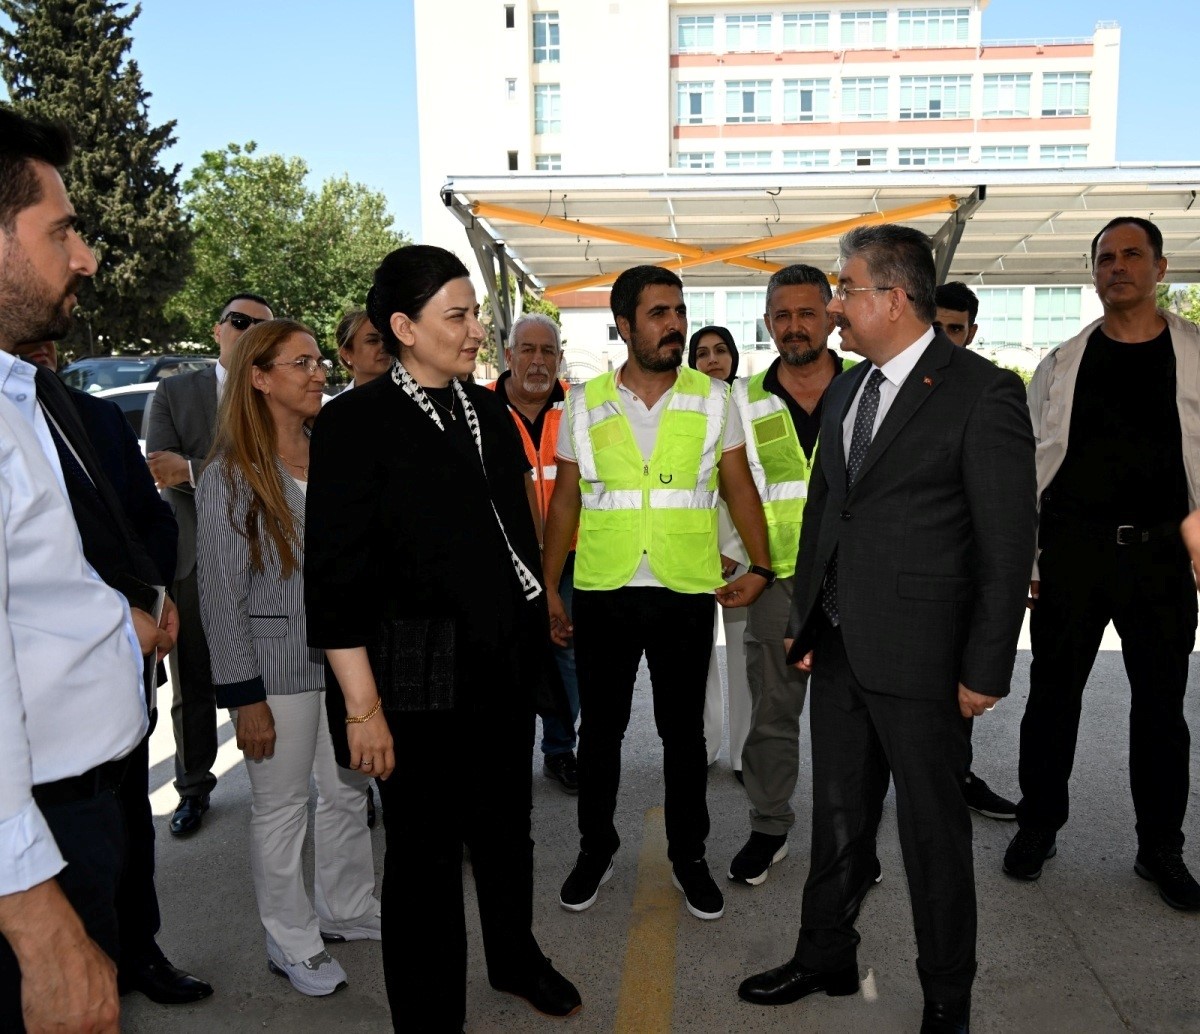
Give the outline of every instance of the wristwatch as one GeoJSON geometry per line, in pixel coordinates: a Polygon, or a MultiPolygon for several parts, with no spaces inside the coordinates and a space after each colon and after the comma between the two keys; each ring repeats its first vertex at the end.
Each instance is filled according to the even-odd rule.
{"type": "Polygon", "coordinates": [[[772,586],[776,580],[776,574],[773,570],[757,565],[752,564],[747,568],[747,573],[755,574],[761,577],[766,581],[767,587],[772,586]]]}

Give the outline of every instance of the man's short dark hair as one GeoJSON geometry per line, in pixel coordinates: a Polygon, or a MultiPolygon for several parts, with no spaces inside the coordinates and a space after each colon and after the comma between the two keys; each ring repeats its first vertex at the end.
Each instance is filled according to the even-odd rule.
{"type": "Polygon", "coordinates": [[[59,170],[69,164],[73,153],[73,145],[70,133],[65,126],[57,123],[44,123],[25,118],[7,106],[0,106],[0,231],[11,235],[17,214],[41,201],[42,192],[33,163],[42,162],[59,170]]]}
{"type": "Polygon", "coordinates": [[[931,326],[936,317],[936,272],[931,241],[925,234],[913,228],[896,224],[877,224],[858,227],[844,234],[839,243],[839,251],[843,262],[859,256],[865,261],[875,286],[903,289],[908,298],[916,316],[931,326]]]}
{"type": "Polygon", "coordinates": [[[272,305],[263,297],[259,295],[251,293],[237,293],[227,299],[221,307],[219,315],[223,316],[230,305],[239,300],[249,300],[261,305],[274,313],[272,305]]]}
{"type": "Polygon", "coordinates": [[[785,267],[772,274],[767,285],[765,311],[769,313],[771,297],[776,289],[784,286],[809,285],[816,286],[827,304],[832,298],[832,292],[827,275],[819,269],[805,264],[794,264],[785,267]]]}
{"type": "Polygon", "coordinates": [[[636,310],[643,288],[652,285],[659,285],[675,287],[682,290],[683,284],[680,278],[670,270],[657,265],[642,265],[628,268],[618,276],[611,289],[610,304],[614,319],[624,317],[632,329],[635,325],[636,310]]]}
{"type": "Polygon", "coordinates": [[[1142,229],[1150,242],[1155,260],[1163,258],[1163,237],[1161,231],[1154,223],[1147,219],[1134,216],[1120,216],[1113,219],[1100,230],[1092,240],[1091,249],[1091,259],[1094,267],[1096,258],[1098,243],[1101,237],[1111,229],[1121,225],[1133,225],[1142,229]]]}
{"type": "Polygon", "coordinates": [[[958,312],[968,312],[968,324],[972,325],[976,323],[979,306],[979,300],[976,294],[964,283],[960,281],[952,281],[941,285],[936,289],[935,300],[938,307],[958,312]]]}

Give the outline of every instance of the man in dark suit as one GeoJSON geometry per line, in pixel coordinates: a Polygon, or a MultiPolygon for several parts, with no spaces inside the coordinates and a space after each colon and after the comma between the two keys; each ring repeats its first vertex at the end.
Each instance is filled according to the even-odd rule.
{"type": "Polygon", "coordinates": [[[890,770],[896,786],[898,824],[917,937],[917,967],[925,998],[922,1032],[967,1031],[975,963],[976,914],[970,821],[959,778],[966,762],[967,734],[962,717],[982,715],[1008,693],[1035,542],[1034,443],[1020,379],[933,332],[935,269],[928,237],[904,226],[884,225],[856,229],[842,238],[838,287],[830,306],[845,346],[868,360],[830,385],[802,528],[786,644],[790,661],[812,672],[813,814],[812,845],[797,952],[789,963],[743,981],[740,997],[761,1004],[784,1004],[812,993],[853,994],[859,986],[854,923],[864,883],[873,876],[875,821],[890,770]]]}
{"type": "Polygon", "coordinates": [[[169,659],[174,694],[171,711],[176,746],[175,785],[181,799],[171,819],[170,832],[177,837],[199,830],[216,778],[211,771],[218,748],[215,692],[212,685],[208,650],[201,621],[195,565],[196,518],[194,489],[213,442],[216,426],[217,404],[223,385],[226,366],[236,340],[251,326],[274,318],[269,303],[255,294],[238,294],[226,302],[212,332],[220,351],[218,366],[161,380],[150,406],[146,433],[147,459],[156,483],[174,509],[179,526],[178,553],[173,595],[179,609],[181,626],[178,646],[169,659]]]}

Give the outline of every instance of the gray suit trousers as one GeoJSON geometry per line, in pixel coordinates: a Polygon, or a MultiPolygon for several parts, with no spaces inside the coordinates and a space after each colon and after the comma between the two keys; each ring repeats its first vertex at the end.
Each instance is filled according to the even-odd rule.
{"type": "Polygon", "coordinates": [[[193,566],[188,574],[174,583],[173,593],[180,615],[180,631],[177,646],[168,657],[173,693],[171,716],[176,747],[175,766],[175,788],[181,795],[200,795],[209,793],[218,782],[212,772],[218,748],[215,693],[212,682],[209,652],[201,619],[196,567],[193,566]]]}

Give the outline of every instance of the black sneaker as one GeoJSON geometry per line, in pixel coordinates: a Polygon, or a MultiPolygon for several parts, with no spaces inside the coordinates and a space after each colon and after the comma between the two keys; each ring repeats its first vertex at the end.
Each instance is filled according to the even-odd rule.
{"type": "Polygon", "coordinates": [[[788,852],[786,835],[773,835],[752,831],[748,841],[731,862],[728,874],[730,880],[744,883],[750,886],[758,886],[765,882],[771,865],[784,859],[788,852]]]}
{"type": "Polygon", "coordinates": [[[599,887],[609,880],[613,873],[613,856],[596,856],[580,851],[574,867],[560,890],[560,904],[565,909],[576,912],[584,911],[596,902],[599,887]]]}
{"type": "Polygon", "coordinates": [[[1160,895],[1167,904],[1176,909],[1186,911],[1200,911],[1200,885],[1191,875],[1182,859],[1181,852],[1169,847],[1141,848],[1136,856],[1135,872],[1140,876],[1157,884],[1160,895]]]}
{"type": "Polygon", "coordinates": [[[673,864],[672,883],[683,892],[687,909],[696,918],[704,920],[714,920],[722,917],[724,906],[723,895],[710,875],[706,862],[702,859],[691,862],[673,864]]]}
{"type": "Polygon", "coordinates": [[[1020,829],[1012,839],[1006,850],[1003,863],[1003,871],[1010,876],[1027,880],[1035,880],[1040,877],[1044,861],[1056,855],[1056,834],[1049,834],[1027,829],[1020,829]]]}
{"type": "Polygon", "coordinates": [[[560,783],[564,792],[571,795],[577,794],[579,789],[576,757],[573,752],[569,751],[561,754],[548,755],[544,758],[543,773],[545,777],[556,780],[560,783]]]}
{"type": "Polygon", "coordinates": [[[969,809],[987,817],[1004,821],[1014,821],[1016,817],[1016,805],[992,791],[980,777],[972,773],[968,773],[962,783],[963,794],[969,809]]]}

